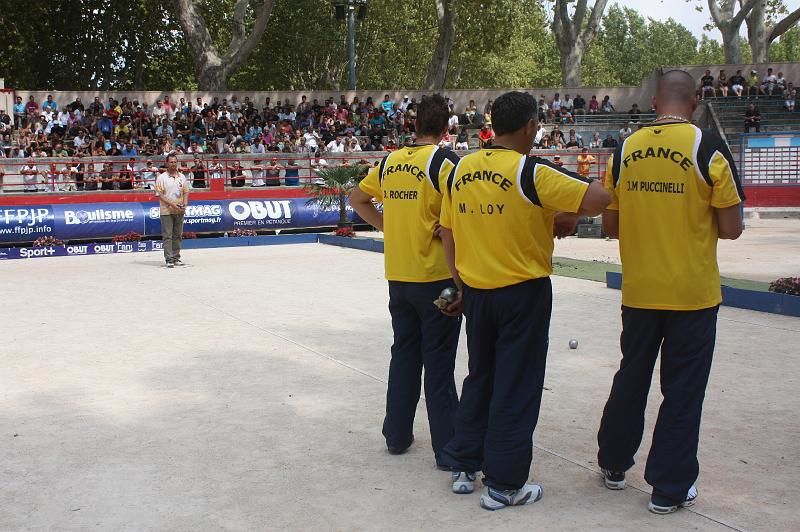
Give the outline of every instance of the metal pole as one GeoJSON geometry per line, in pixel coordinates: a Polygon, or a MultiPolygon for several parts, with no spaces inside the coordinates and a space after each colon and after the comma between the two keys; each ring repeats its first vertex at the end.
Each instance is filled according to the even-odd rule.
{"type": "Polygon", "coordinates": [[[349,74],[348,89],[352,91],[356,89],[356,76],[355,63],[356,59],[355,44],[355,0],[349,0],[347,8],[348,10],[348,36],[349,58],[349,74]]]}

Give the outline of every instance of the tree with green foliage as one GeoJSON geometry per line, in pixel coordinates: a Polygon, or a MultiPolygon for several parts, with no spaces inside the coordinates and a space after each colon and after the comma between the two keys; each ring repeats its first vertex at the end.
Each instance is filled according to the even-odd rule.
{"type": "MultiPolygon", "coordinates": [[[[619,7],[616,3],[609,10],[603,22],[602,29],[592,48],[603,55],[610,71],[603,81],[607,84],[637,85],[657,67],[692,63],[696,60],[698,42],[689,30],[672,19],[666,21],[646,20],[635,9],[619,7]]],[[[597,57],[593,51],[588,57],[597,57]]]]}
{"type": "Polygon", "coordinates": [[[769,52],[769,61],[792,62],[800,61],[800,27],[796,26],[789,30],[780,37],[778,41],[774,42],[771,46],[769,52]]]}
{"type": "Polygon", "coordinates": [[[695,62],[698,64],[723,64],[725,61],[724,50],[721,43],[708,37],[707,35],[702,35],[695,58],[695,62]]]}
{"type": "Polygon", "coordinates": [[[48,4],[34,3],[22,4],[13,0],[0,0],[0,32],[3,36],[0,46],[0,70],[11,86],[39,89],[85,90],[140,89],[147,87],[191,86],[193,73],[182,64],[187,56],[179,26],[164,8],[164,0],[133,0],[111,6],[101,0],[64,0],[48,4]]]}
{"type": "Polygon", "coordinates": [[[326,168],[316,171],[317,179],[304,188],[309,197],[308,204],[317,206],[321,209],[326,210],[337,209],[339,214],[338,226],[342,227],[348,224],[347,215],[347,199],[360,182],[367,174],[370,166],[362,164],[351,165],[343,164],[326,168]]]}
{"type": "Polygon", "coordinates": [[[769,56],[769,50],[773,42],[796,25],[800,18],[800,7],[790,13],[782,0],[759,0],[745,18],[748,32],[748,38],[752,53],[754,63],[766,63],[769,56]]]}
{"type": "Polygon", "coordinates": [[[501,1],[488,3],[477,0],[469,0],[470,6],[460,7],[456,41],[451,62],[453,66],[449,72],[447,86],[453,88],[550,86],[558,84],[561,76],[557,60],[558,54],[552,34],[548,30],[547,14],[538,0],[501,1]]]}
{"type": "MultiPolygon", "coordinates": [[[[252,90],[340,90],[347,82],[347,26],[335,19],[331,0],[131,0],[112,5],[103,0],[63,0],[49,4],[21,4],[15,0],[0,0],[0,72],[8,86],[30,89],[95,90],[182,90],[209,89],[252,90]],[[184,26],[193,19],[191,30],[202,37],[193,44],[184,26]],[[181,17],[178,5],[195,9],[193,17],[181,17]]],[[[368,18],[357,23],[357,75],[362,89],[445,89],[555,86],[565,82],[565,68],[570,69],[568,85],[637,85],[655,68],[666,65],[726,63],[724,47],[705,36],[698,42],[687,29],[674,21],[647,20],[635,10],[614,5],[598,14],[603,5],[567,0],[558,3],[568,8],[556,18],[555,0],[409,0],[399,3],[370,0],[368,18]],[[596,14],[599,28],[590,43],[585,36],[596,14]],[[578,59],[568,41],[583,35],[576,45],[586,44],[578,59]]],[[[769,60],[798,60],[800,35],[795,24],[769,45],[769,60]]],[[[765,28],[782,30],[781,22],[791,16],[780,0],[759,0],[766,3],[765,28]]],[[[737,36],[738,60],[749,61],[751,44],[737,36]]],[[[729,0],[716,0],[716,4],[740,16],[729,0]]],[[[688,0],[698,6],[708,0],[688,0]]]]}

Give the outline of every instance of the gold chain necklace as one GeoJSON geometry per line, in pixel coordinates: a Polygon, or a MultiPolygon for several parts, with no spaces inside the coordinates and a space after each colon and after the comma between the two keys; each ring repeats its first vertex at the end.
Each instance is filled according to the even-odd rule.
{"type": "Polygon", "coordinates": [[[677,116],[673,115],[659,115],[655,120],[655,121],[666,120],[671,120],[680,122],[685,123],[689,123],[690,121],[682,117],[677,116]]]}

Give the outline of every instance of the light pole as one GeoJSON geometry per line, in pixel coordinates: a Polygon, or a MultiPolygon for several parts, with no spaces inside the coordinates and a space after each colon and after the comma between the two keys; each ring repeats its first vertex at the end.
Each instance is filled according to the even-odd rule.
{"type": "Polygon", "coordinates": [[[348,27],[348,90],[356,90],[356,67],[355,34],[355,19],[362,20],[366,17],[367,0],[334,0],[334,4],[336,13],[336,18],[340,20],[346,18],[348,27]]]}

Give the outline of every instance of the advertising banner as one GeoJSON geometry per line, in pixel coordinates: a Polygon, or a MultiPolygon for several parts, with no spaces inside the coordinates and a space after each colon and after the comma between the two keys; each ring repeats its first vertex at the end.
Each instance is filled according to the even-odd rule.
{"type": "Polygon", "coordinates": [[[21,259],[50,257],[91,255],[159,251],[163,251],[163,245],[161,241],[140,241],[138,242],[104,243],[96,244],[81,244],[61,246],[36,247],[26,248],[12,248],[0,249],[0,260],[21,259]]]}
{"type": "MultiPolygon", "coordinates": [[[[161,234],[160,212],[158,202],[140,203],[100,203],[43,205],[27,207],[0,207],[0,243],[32,242],[43,236],[51,236],[63,240],[107,239],[133,231],[145,236],[157,236],[161,234]]],[[[336,225],[339,216],[338,208],[321,209],[318,205],[308,202],[308,198],[292,198],[288,199],[252,199],[191,201],[186,211],[184,221],[184,231],[199,233],[219,233],[238,229],[273,230],[322,227],[336,225]]],[[[347,205],[348,221],[362,222],[347,205]]]]}
{"type": "Polygon", "coordinates": [[[54,236],[55,230],[55,219],[52,205],[39,205],[37,206],[10,206],[0,207],[0,242],[28,242],[44,236],[54,236]]]}
{"type": "Polygon", "coordinates": [[[140,234],[144,231],[144,216],[141,203],[95,203],[93,204],[60,204],[52,206],[54,214],[55,237],[63,240],[105,238],[109,238],[134,231],[140,234]]]}
{"type": "MultiPolygon", "coordinates": [[[[221,201],[199,201],[188,204],[184,217],[184,232],[207,233],[221,232],[225,231],[223,206],[221,201]]],[[[145,216],[145,228],[143,234],[154,236],[161,235],[160,209],[158,202],[141,203],[145,216]]]]}

